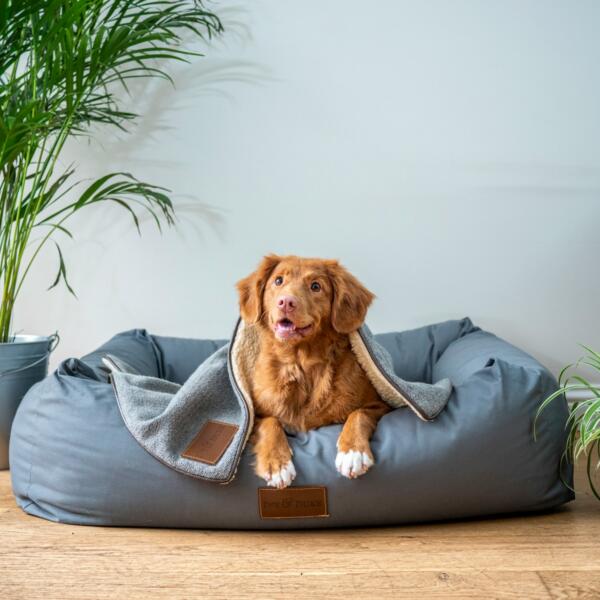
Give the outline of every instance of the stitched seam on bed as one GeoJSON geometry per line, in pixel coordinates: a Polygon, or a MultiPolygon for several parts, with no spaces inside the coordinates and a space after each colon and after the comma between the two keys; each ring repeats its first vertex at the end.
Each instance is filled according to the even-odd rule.
{"type": "MultiPolygon", "coordinates": [[[[32,485],[32,477],[33,463],[33,459],[31,455],[30,458],[30,462],[29,475],[26,494],[27,498],[29,498],[30,502],[26,505],[28,506],[33,503],[33,499],[32,501],[30,494],[30,490],[32,485]]],[[[32,452],[33,455],[33,451],[36,447],[33,442],[31,442],[32,452]]],[[[40,412],[36,411],[38,414],[35,416],[39,418],[39,413],[40,412]]]]}
{"type": "Polygon", "coordinates": [[[164,354],[162,350],[156,341],[153,334],[147,334],[150,340],[153,353],[156,362],[158,377],[162,379],[167,379],[166,376],[165,361],[164,354]]]}

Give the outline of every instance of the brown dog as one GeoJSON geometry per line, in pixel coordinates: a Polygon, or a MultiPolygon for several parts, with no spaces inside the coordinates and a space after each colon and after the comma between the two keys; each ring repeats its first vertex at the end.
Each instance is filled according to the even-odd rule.
{"type": "Polygon", "coordinates": [[[284,429],[291,431],[303,431],[335,423],[344,423],[337,445],[336,468],[343,475],[352,479],[363,474],[374,464],[369,441],[380,417],[391,409],[379,397],[357,361],[351,349],[348,334],[361,326],[374,296],[360,282],[335,260],[310,259],[297,257],[269,255],[263,259],[256,271],[238,283],[241,317],[248,323],[257,323],[260,335],[260,349],[252,384],[252,394],[257,419],[253,435],[256,473],[271,486],[281,488],[290,485],[296,474],[284,429]]]}

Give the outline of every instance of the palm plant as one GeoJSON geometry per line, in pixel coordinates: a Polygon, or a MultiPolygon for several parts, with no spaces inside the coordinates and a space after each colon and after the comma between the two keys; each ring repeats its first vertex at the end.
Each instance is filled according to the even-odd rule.
{"type": "Polygon", "coordinates": [[[223,30],[219,19],[196,0],[0,0],[0,342],[9,341],[13,309],[24,280],[41,249],[50,241],[57,246],[58,272],[50,288],[63,281],[72,293],[59,240],[61,235],[73,237],[67,222],[71,216],[86,207],[106,202],[116,203],[130,215],[139,231],[139,210],[148,211],[157,225],[173,223],[174,209],[166,189],[138,180],[129,173],[109,173],[86,185],[73,180],[74,168],[58,171],[57,162],[69,136],[89,135],[92,126],[99,124],[122,128],[139,115],[119,108],[117,92],[135,78],[160,77],[170,79],[163,66],[174,61],[187,61],[200,54],[186,48],[185,39],[209,38],[223,30]],[[34,229],[40,232],[39,239],[32,240],[34,229]]]}
{"type": "Polygon", "coordinates": [[[587,467],[586,471],[591,490],[598,500],[600,500],[600,492],[594,484],[594,474],[600,467],[600,387],[591,383],[577,371],[582,364],[590,367],[596,372],[600,374],[600,353],[596,352],[590,348],[583,346],[587,354],[580,358],[577,363],[566,366],[558,376],[559,389],[545,399],[538,410],[536,421],[544,409],[554,400],[574,391],[585,392],[589,397],[584,400],[576,402],[571,406],[567,422],[568,434],[563,460],[575,461],[582,455],[586,456],[587,467]]]}

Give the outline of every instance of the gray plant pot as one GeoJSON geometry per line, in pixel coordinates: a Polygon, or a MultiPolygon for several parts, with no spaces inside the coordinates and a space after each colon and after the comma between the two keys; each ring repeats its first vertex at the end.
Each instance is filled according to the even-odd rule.
{"type": "Polygon", "coordinates": [[[50,336],[18,335],[13,337],[12,341],[7,343],[0,343],[0,469],[7,469],[9,465],[8,454],[10,432],[14,416],[21,400],[31,386],[46,377],[48,366],[48,359],[58,342],[58,334],[50,336]]]}

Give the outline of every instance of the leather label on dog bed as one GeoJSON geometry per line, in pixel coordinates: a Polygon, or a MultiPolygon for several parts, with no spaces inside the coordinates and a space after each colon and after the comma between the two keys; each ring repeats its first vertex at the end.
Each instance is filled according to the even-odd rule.
{"type": "Polygon", "coordinates": [[[238,429],[238,425],[212,420],[208,420],[181,455],[182,457],[201,462],[213,465],[217,463],[222,456],[229,445],[238,429]]]}
{"type": "Polygon", "coordinates": [[[309,518],[320,517],[329,517],[327,502],[326,486],[316,486],[314,487],[291,487],[283,489],[259,488],[258,492],[259,510],[261,519],[309,518]]]}

